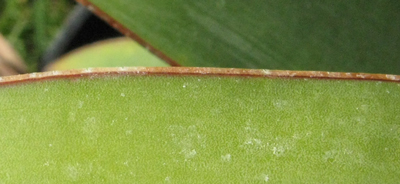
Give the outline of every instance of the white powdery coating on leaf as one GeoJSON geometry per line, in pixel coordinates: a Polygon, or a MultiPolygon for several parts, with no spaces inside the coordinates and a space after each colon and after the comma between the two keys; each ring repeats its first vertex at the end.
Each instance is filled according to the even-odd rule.
{"type": "Polygon", "coordinates": [[[266,182],[270,181],[269,180],[269,176],[267,175],[265,175],[264,180],[266,182]]]}
{"type": "Polygon", "coordinates": [[[180,154],[183,154],[185,156],[185,160],[188,159],[194,158],[197,153],[195,149],[191,150],[187,150],[185,149],[181,151],[180,154]]]}
{"type": "Polygon", "coordinates": [[[82,108],[84,103],[84,102],[79,100],[78,103],[78,108],[82,108]]]}
{"type": "Polygon", "coordinates": [[[47,162],[42,165],[44,166],[49,166],[49,161],[47,161],[47,162]]]}
{"type": "Polygon", "coordinates": [[[229,154],[225,154],[227,155],[222,155],[221,158],[223,161],[228,162],[231,160],[231,155],[229,154]]]}
{"type": "Polygon", "coordinates": [[[270,75],[271,73],[271,71],[267,69],[263,69],[265,70],[261,70],[265,73],[263,74],[270,75]]]}
{"type": "Polygon", "coordinates": [[[357,74],[356,77],[363,78],[367,77],[366,76],[362,74],[357,74]]]}
{"type": "Polygon", "coordinates": [[[62,73],[59,71],[52,71],[52,74],[55,75],[60,75],[62,73]]]}
{"type": "Polygon", "coordinates": [[[327,72],[330,74],[327,74],[331,77],[340,77],[340,73],[336,72],[327,72]]]}
{"type": "Polygon", "coordinates": [[[83,71],[83,72],[87,73],[91,73],[93,69],[92,68],[88,68],[83,71]]]}
{"type": "Polygon", "coordinates": [[[278,157],[283,155],[285,151],[285,148],[282,146],[276,146],[278,147],[273,147],[273,149],[272,150],[274,155],[278,156],[278,157]]]}
{"type": "Polygon", "coordinates": [[[396,76],[394,75],[386,75],[386,78],[392,80],[396,80],[396,76]]]}
{"type": "Polygon", "coordinates": [[[35,78],[37,75],[37,73],[32,73],[28,75],[30,76],[28,77],[35,78]]]}

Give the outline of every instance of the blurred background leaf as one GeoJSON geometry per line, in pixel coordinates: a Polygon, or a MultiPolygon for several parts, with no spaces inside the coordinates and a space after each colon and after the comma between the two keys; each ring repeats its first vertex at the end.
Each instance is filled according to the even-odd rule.
{"type": "Polygon", "coordinates": [[[29,71],[36,71],[40,57],[43,52],[60,29],[65,19],[75,3],[71,0],[57,0],[53,1],[49,0],[0,0],[0,33],[2,33],[24,59],[26,62],[29,71]]]}
{"type": "Polygon", "coordinates": [[[76,49],[68,54],[65,54],[64,56],[50,64],[44,69],[48,71],[63,70],[84,68],[95,67],[114,67],[137,66],[146,66],[150,67],[163,66],[170,66],[134,41],[129,38],[122,37],[118,38],[108,39],[103,41],[99,41],[93,44],[76,49]]]}
{"type": "Polygon", "coordinates": [[[180,0],[167,1],[161,0],[146,1],[140,0],[90,0],[94,4],[152,45],[179,63],[185,66],[208,66],[303,70],[317,70],[400,74],[400,1],[391,0],[371,1],[315,1],[311,0],[303,1],[263,1],[245,0],[239,1],[217,0],[194,1],[180,0]]]}
{"type": "Polygon", "coordinates": [[[0,76],[13,75],[21,73],[25,73],[27,69],[26,68],[24,61],[22,59],[18,54],[12,47],[4,37],[0,33],[0,76]]]}

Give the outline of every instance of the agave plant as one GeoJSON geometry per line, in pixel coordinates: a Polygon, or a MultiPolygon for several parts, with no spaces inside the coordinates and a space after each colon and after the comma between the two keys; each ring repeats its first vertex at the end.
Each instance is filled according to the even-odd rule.
{"type": "Polygon", "coordinates": [[[385,18],[391,14],[397,21],[399,16],[393,10],[398,4],[383,6],[385,2],[371,2],[359,7],[355,1],[331,4],[308,1],[291,5],[284,2],[210,1],[206,2],[177,1],[79,0],[82,4],[172,66],[211,66],[215,68],[189,67],[136,67],[94,68],[26,74],[0,78],[0,144],[3,149],[0,153],[0,182],[20,182],[40,183],[47,182],[108,183],[262,183],[267,182],[320,183],[396,183],[400,178],[400,123],[400,78],[398,64],[399,52],[378,52],[383,51],[396,51],[399,42],[394,41],[384,47],[378,47],[385,39],[396,38],[398,28],[385,18]],[[386,26],[389,36],[371,37],[371,44],[359,40],[379,30],[363,30],[369,26],[386,26]],[[273,70],[262,69],[329,70],[332,72],[273,70]],[[380,13],[363,16],[371,7],[378,8],[380,13]],[[335,71],[388,73],[379,74],[336,72],[335,71]],[[349,22],[361,27],[344,29],[349,22]],[[339,24],[343,31],[330,24],[339,24]],[[370,22],[384,19],[389,22],[370,22]],[[299,27],[294,25],[308,23],[299,27]]]}

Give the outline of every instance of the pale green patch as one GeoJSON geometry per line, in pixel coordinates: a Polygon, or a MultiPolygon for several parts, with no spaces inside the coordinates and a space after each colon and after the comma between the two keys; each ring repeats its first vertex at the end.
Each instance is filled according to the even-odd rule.
{"type": "Polygon", "coordinates": [[[154,66],[164,67],[169,66],[168,64],[157,57],[144,48],[134,41],[129,38],[119,38],[115,39],[111,39],[103,41],[100,41],[94,44],[84,47],[75,50],[56,61],[47,66],[45,70],[60,70],[79,69],[91,67],[116,67],[139,66],[156,67],[154,66]]]}

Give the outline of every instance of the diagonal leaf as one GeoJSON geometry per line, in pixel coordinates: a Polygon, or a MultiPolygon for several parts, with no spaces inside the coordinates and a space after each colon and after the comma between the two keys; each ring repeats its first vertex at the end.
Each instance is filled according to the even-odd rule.
{"type": "Polygon", "coordinates": [[[141,0],[78,0],[109,22],[124,33],[138,40],[144,45],[154,51],[153,47],[165,53],[170,58],[162,56],[168,60],[174,60],[185,66],[208,66],[308,70],[341,71],[400,74],[400,23],[400,1],[393,1],[389,0],[360,2],[355,0],[334,2],[328,1],[288,1],[254,1],[240,0],[236,1],[220,0],[193,1],[181,0],[168,1],[160,0],[147,1],[141,0]]]}
{"type": "Polygon", "coordinates": [[[7,183],[63,183],[67,182],[90,183],[158,183],[164,182],[181,183],[259,183],[263,182],[292,183],[395,183],[400,180],[400,143],[400,84],[400,76],[328,73],[315,72],[310,76],[324,78],[345,78],[351,75],[354,80],[342,80],[301,78],[311,74],[299,72],[256,70],[181,68],[121,68],[117,69],[70,71],[65,73],[51,72],[0,78],[0,181],[7,183]]]}

